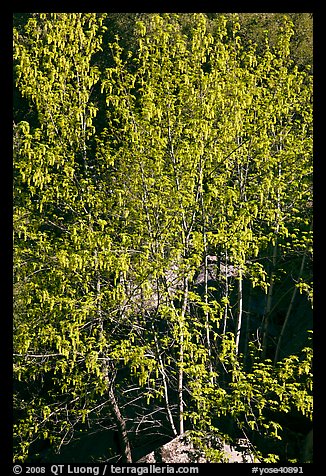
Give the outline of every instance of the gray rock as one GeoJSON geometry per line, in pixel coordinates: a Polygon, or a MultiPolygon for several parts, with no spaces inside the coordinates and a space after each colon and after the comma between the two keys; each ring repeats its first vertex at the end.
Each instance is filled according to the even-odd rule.
{"type": "MultiPolygon", "coordinates": [[[[161,447],[138,460],[137,463],[208,463],[210,462],[205,456],[202,451],[195,447],[188,433],[186,433],[175,438],[161,447]]],[[[239,441],[236,447],[234,447],[219,440],[216,448],[223,453],[222,462],[237,463],[260,463],[252,454],[249,450],[247,439],[239,441]]]]}

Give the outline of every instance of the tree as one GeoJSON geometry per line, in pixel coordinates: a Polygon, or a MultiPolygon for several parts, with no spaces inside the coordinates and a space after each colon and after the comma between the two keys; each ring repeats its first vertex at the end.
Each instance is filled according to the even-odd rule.
{"type": "MultiPolygon", "coordinates": [[[[100,50],[101,43],[99,33],[104,18],[92,14],[41,14],[28,20],[25,31],[26,37],[15,34],[15,50],[17,83],[23,95],[30,100],[37,113],[38,123],[33,131],[27,122],[21,121],[16,128],[15,156],[16,174],[15,191],[16,195],[15,232],[18,242],[15,252],[15,270],[17,302],[21,302],[15,322],[15,369],[18,381],[25,380],[32,404],[24,406],[25,392],[20,397],[19,407],[23,417],[17,421],[17,436],[24,458],[30,442],[39,435],[62,444],[93,408],[106,393],[110,398],[112,411],[118,420],[117,405],[112,396],[111,383],[111,373],[107,364],[106,341],[103,333],[102,298],[111,294],[111,290],[102,291],[102,280],[119,271],[114,255],[110,249],[110,237],[104,232],[101,217],[102,194],[107,192],[95,187],[97,178],[92,169],[92,151],[95,130],[92,122],[97,110],[90,98],[92,89],[99,79],[98,68],[90,63],[93,55],[100,50]],[[39,388],[37,392],[33,393],[34,381],[39,388]]],[[[97,163],[98,171],[107,167],[105,163],[97,163]]],[[[118,304],[112,301],[113,309],[118,304]]],[[[105,208],[111,204],[105,201],[105,208]]]]}
{"type": "Polygon", "coordinates": [[[87,425],[95,426],[108,419],[118,429],[124,461],[132,462],[131,439],[154,424],[172,436],[189,428],[218,433],[221,415],[231,415],[239,431],[253,435],[259,431],[278,439],[278,422],[267,420],[266,410],[285,411],[295,407],[311,418],[311,356],[308,346],[301,357],[283,355],[282,342],[299,288],[310,296],[311,206],[311,79],[309,73],[300,70],[289,60],[292,31],[291,21],[285,17],[274,47],[266,40],[262,47],[243,40],[238,16],[208,18],[203,14],[153,14],[136,17],[133,43],[115,36],[111,24],[124,24],[125,17],[112,19],[105,14],[38,14],[30,17],[25,26],[15,30],[15,70],[17,89],[33,110],[33,121],[19,120],[14,131],[15,179],[15,292],[16,458],[26,459],[30,444],[47,437],[58,449],[87,425]],[[287,259],[296,264],[296,280],[276,344],[271,345],[271,320],[277,283],[287,270],[287,259]],[[253,324],[247,294],[256,292],[266,303],[263,319],[253,324]],[[252,333],[259,336],[258,349],[248,343],[252,333]],[[275,368],[265,359],[275,353],[275,368]],[[283,384],[291,387],[284,402],[283,384]],[[294,394],[300,388],[301,399],[294,394]]]}

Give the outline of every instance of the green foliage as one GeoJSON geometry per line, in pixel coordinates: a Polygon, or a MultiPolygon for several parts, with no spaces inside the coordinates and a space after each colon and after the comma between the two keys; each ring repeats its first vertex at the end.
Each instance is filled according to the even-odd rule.
{"type": "MultiPolygon", "coordinates": [[[[281,413],[286,414],[295,409],[311,420],[313,415],[312,376],[312,351],[311,347],[304,348],[300,356],[292,355],[282,360],[274,368],[270,360],[262,361],[260,356],[253,347],[253,362],[251,372],[247,371],[241,360],[237,359],[234,352],[235,347],[233,336],[223,338],[219,358],[228,376],[228,383],[221,389],[219,379],[216,385],[210,385],[204,375],[191,387],[193,399],[195,405],[188,415],[196,429],[213,434],[219,431],[219,418],[225,416],[231,416],[239,429],[245,436],[258,432],[261,442],[265,438],[282,440],[282,425],[270,418],[272,413],[277,419],[281,413]]],[[[261,461],[272,462],[271,456],[260,452],[256,454],[261,461]]]]}
{"type": "MultiPolygon", "coordinates": [[[[289,413],[293,407],[308,418],[312,417],[311,349],[305,348],[303,358],[291,353],[274,365],[259,354],[260,339],[253,348],[254,357],[247,352],[248,341],[265,327],[266,317],[246,330],[242,319],[245,293],[256,294],[277,306],[272,289],[287,274],[292,277],[291,286],[311,300],[312,208],[312,76],[293,62],[293,24],[287,16],[281,19],[273,41],[249,42],[242,16],[155,14],[131,16],[83,13],[32,14],[14,29],[15,88],[34,114],[32,122],[17,109],[19,120],[14,126],[14,296],[14,366],[16,390],[15,459],[26,460],[31,442],[47,437],[57,450],[90,422],[90,415],[103,415],[111,388],[122,396],[125,407],[136,413],[127,395],[135,389],[144,406],[163,407],[173,432],[177,420],[181,432],[185,424],[199,431],[218,431],[218,418],[230,414],[241,429],[280,439],[283,431],[278,421],[268,421],[266,410],[289,413]],[[131,40],[114,33],[128,30],[129,21],[133,26],[131,40]],[[208,263],[208,256],[216,257],[214,266],[208,263]],[[247,333],[244,347],[238,337],[247,333]]],[[[206,448],[213,462],[222,455],[206,448]]],[[[285,323],[279,333],[280,351],[285,323]]],[[[248,315],[253,313],[246,300],[248,315]]]]}

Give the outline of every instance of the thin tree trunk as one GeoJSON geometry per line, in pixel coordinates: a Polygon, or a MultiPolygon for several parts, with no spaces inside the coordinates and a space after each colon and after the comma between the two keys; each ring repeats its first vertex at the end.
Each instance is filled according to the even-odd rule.
{"type": "MultiPolygon", "coordinates": [[[[178,400],[178,413],[179,431],[179,435],[182,435],[184,432],[184,413],[183,390],[183,378],[184,374],[183,370],[184,362],[184,321],[187,308],[188,304],[189,285],[188,281],[188,277],[184,277],[183,295],[183,299],[180,316],[178,320],[179,322],[179,350],[178,371],[178,382],[177,386],[178,400]]],[[[173,309],[175,314],[177,314],[177,311],[174,305],[173,298],[170,294],[169,290],[167,289],[168,294],[170,299],[170,304],[173,309]]]]}
{"type": "MultiPolygon", "coordinates": [[[[224,276],[225,282],[225,289],[224,296],[227,300],[228,298],[229,291],[228,286],[228,254],[226,249],[225,251],[225,278],[224,276]]],[[[223,323],[223,327],[222,334],[225,335],[226,333],[227,320],[228,312],[228,305],[229,304],[225,303],[224,314],[223,323]]]]}
{"type": "MultiPolygon", "coordinates": [[[[279,355],[282,341],[289,318],[291,314],[297,293],[298,288],[295,286],[292,294],[290,302],[281,331],[279,336],[275,353],[274,361],[274,365],[276,364],[279,358],[279,355]]],[[[307,252],[305,252],[302,259],[299,274],[299,279],[301,278],[303,271],[306,259],[307,252]]]]}
{"type": "Polygon", "coordinates": [[[214,384],[214,379],[212,375],[212,353],[211,349],[210,332],[209,318],[208,307],[208,264],[207,260],[206,239],[206,235],[204,239],[205,245],[205,266],[204,264],[205,270],[205,298],[204,296],[205,304],[205,319],[206,337],[207,347],[209,362],[209,370],[211,377],[210,379],[212,384],[214,384]]]}
{"type": "Polygon", "coordinates": [[[205,288],[204,292],[205,312],[205,318],[206,340],[208,353],[209,365],[209,370],[211,377],[211,382],[213,385],[214,381],[212,374],[212,354],[210,336],[210,328],[208,306],[208,251],[207,246],[206,223],[206,218],[204,205],[203,194],[202,173],[201,169],[201,186],[200,184],[201,200],[202,224],[203,241],[204,251],[204,270],[205,288]]]}
{"type": "Polygon", "coordinates": [[[183,413],[184,415],[183,393],[183,364],[184,360],[183,345],[184,338],[182,329],[180,329],[180,336],[179,359],[179,363],[178,386],[178,395],[179,417],[179,433],[181,436],[184,432],[184,418],[183,413]]]}
{"type": "Polygon", "coordinates": [[[250,317],[251,313],[252,297],[252,289],[250,286],[249,297],[248,308],[246,320],[245,340],[244,347],[244,362],[246,362],[248,353],[248,346],[250,330],[250,317]]]}
{"type": "Polygon", "coordinates": [[[131,449],[129,441],[127,432],[126,423],[122,415],[114,394],[112,386],[112,382],[108,389],[108,395],[112,413],[114,419],[116,424],[120,442],[121,448],[122,458],[124,463],[132,463],[132,458],[131,449]]]}
{"type": "MultiPolygon", "coordinates": [[[[270,277],[270,283],[264,317],[263,341],[262,346],[262,357],[264,358],[266,357],[267,349],[268,331],[270,319],[271,310],[272,306],[273,288],[274,283],[273,272],[276,264],[277,252],[277,239],[279,231],[279,223],[281,212],[280,191],[281,190],[277,189],[277,215],[275,237],[276,235],[275,242],[273,246],[272,265],[272,269],[270,277]]],[[[282,167],[280,162],[278,165],[278,177],[280,181],[282,174],[282,167]]],[[[281,137],[281,142],[279,146],[277,146],[277,151],[280,152],[283,147],[281,137]]]]}
{"type": "Polygon", "coordinates": [[[184,295],[180,319],[180,334],[179,357],[179,363],[178,386],[178,395],[179,417],[179,433],[181,436],[184,432],[184,412],[183,389],[183,378],[184,374],[183,370],[184,362],[184,321],[187,307],[188,303],[188,279],[189,278],[185,277],[184,282],[184,295]]]}
{"type": "Polygon", "coordinates": [[[277,253],[277,243],[276,241],[273,247],[272,263],[272,267],[270,275],[270,279],[267,297],[263,321],[263,329],[262,352],[262,358],[265,358],[267,353],[268,333],[272,304],[273,294],[274,282],[274,278],[273,274],[276,263],[277,253]]]}
{"type": "Polygon", "coordinates": [[[242,271],[240,268],[239,272],[238,287],[238,312],[236,328],[235,337],[236,354],[238,355],[239,351],[239,345],[241,329],[242,324],[243,304],[243,288],[242,290],[243,284],[242,271]]]}
{"type": "Polygon", "coordinates": [[[159,345],[154,327],[153,323],[152,326],[155,344],[159,363],[160,373],[161,373],[164,387],[164,396],[168,419],[170,423],[173,433],[176,437],[178,434],[174,422],[170,406],[168,392],[168,387],[166,375],[163,362],[160,351],[159,345]]]}

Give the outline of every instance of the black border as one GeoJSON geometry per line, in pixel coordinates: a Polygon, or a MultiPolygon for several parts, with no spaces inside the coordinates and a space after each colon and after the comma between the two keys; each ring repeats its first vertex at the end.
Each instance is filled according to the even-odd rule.
{"type": "MultiPolygon", "coordinates": [[[[167,1],[154,4],[153,2],[113,3],[103,1],[99,2],[71,4],[62,1],[52,2],[16,2],[11,2],[12,8],[3,12],[0,19],[2,80],[3,87],[3,99],[7,99],[1,115],[4,120],[1,129],[2,146],[1,179],[1,205],[0,209],[2,214],[0,235],[2,239],[0,268],[3,274],[1,291],[2,298],[0,334],[3,340],[1,347],[3,353],[1,371],[1,415],[0,420],[3,426],[0,432],[2,439],[0,450],[0,467],[3,474],[12,474],[12,356],[12,304],[13,300],[12,283],[13,266],[12,215],[13,204],[12,195],[13,174],[12,169],[12,117],[13,105],[9,98],[12,98],[12,33],[14,13],[41,12],[73,12],[77,11],[88,12],[149,12],[187,12],[272,13],[281,12],[288,13],[305,12],[313,14],[314,26],[314,175],[314,272],[315,276],[314,337],[314,401],[315,405],[314,420],[314,463],[309,465],[303,464],[304,474],[313,474],[315,466],[323,460],[323,385],[325,365],[323,363],[324,334],[322,330],[322,323],[326,318],[322,305],[323,286],[321,264],[324,250],[322,244],[325,240],[323,226],[323,177],[322,173],[323,163],[326,159],[320,150],[322,126],[320,83],[322,61],[320,55],[324,53],[321,33],[322,11],[320,2],[295,1],[275,2],[200,2],[196,4],[172,2],[167,1]],[[4,469],[8,465],[8,471],[4,469]]],[[[238,467],[233,465],[229,469],[233,472],[238,470],[242,474],[252,474],[251,464],[238,467]]],[[[201,464],[198,474],[204,474],[212,469],[211,464],[201,464]]],[[[259,467],[278,467],[278,465],[270,465],[264,464],[259,467]]],[[[222,475],[225,470],[224,464],[219,465],[222,475]]],[[[44,474],[52,474],[49,467],[44,474]]]]}

